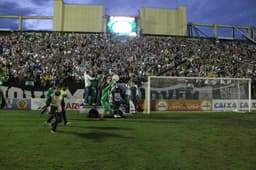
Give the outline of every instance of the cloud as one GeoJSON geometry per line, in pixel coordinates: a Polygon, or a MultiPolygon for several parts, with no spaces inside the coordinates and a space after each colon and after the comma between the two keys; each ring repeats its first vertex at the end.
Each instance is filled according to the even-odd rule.
{"type": "MultiPolygon", "coordinates": [[[[26,0],[24,4],[24,1],[10,0],[1,0],[0,5],[0,11],[1,15],[13,15],[34,16],[53,16],[53,1],[51,0],[38,1],[36,0],[26,0]]],[[[52,28],[52,21],[46,20],[35,20],[37,19],[30,20],[27,19],[23,21],[23,28],[25,29],[38,30],[36,29],[42,30],[40,29],[47,30],[51,30],[52,28]]],[[[6,26],[6,22],[1,21],[0,27],[4,27],[5,24],[6,26]]],[[[14,20],[16,22],[9,23],[13,25],[14,24],[18,22],[14,20]]]]}
{"type": "MultiPolygon", "coordinates": [[[[187,10],[188,20],[191,22],[211,23],[222,24],[231,24],[238,25],[243,24],[248,25],[253,24],[252,20],[253,12],[255,15],[256,9],[256,1],[252,0],[233,0],[231,4],[229,0],[223,0],[219,1],[211,0],[203,0],[205,1],[197,0],[192,0],[194,1],[186,0],[181,0],[181,3],[187,6],[187,10]]],[[[254,23],[255,25],[255,20],[254,23]]]]}
{"type": "MultiPolygon", "coordinates": [[[[46,1],[43,2],[45,3],[34,3],[39,1],[31,1],[31,7],[35,9],[31,12],[32,17],[33,16],[53,16],[53,2],[48,0],[46,1]]],[[[38,20],[32,19],[30,20],[25,20],[24,23],[24,27],[25,29],[34,30],[52,30],[53,28],[53,21],[51,20],[38,20]]]]}
{"type": "MultiPolygon", "coordinates": [[[[43,5],[44,6],[46,4],[53,4],[54,2],[54,0],[30,0],[31,3],[37,5],[35,6],[39,6],[43,5]]],[[[23,1],[24,3],[24,0],[23,1]]]]}
{"type": "MultiPolygon", "coordinates": [[[[109,15],[128,15],[134,16],[138,15],[138,10],[142,7],[170,8],[175,8],[179,5],[183,5],[187,6],[187,17],[189,22],[213,23],[220,24],[248,25],[255,25],[256,7],[256,0],[232,0],[232,4],[229,0],[222,0],[218,1],[214,0],[148,0],[64,0],[65,3],[88,4],[101,4],[106,8],[105,12],[109,15]]],[[[0,0],[0,15],[17,15],[40,16],[53,16],[54,5],[54,0],[0,0]]],[[[24,29],[52,29],[52,21],[28,20],[24,20],[24,29]]],[[[7,25],[5,20],[1,20],[0,24],[0,28],[7,25]]],[[[9,23],[12,27],[17,22],[15,20],[9,23]]]]}
{"type": "Polygon", "coordinates": [[[0,14],[3,15],[29,15],[33,10],[31,9],[30,11],[29,9],[19,5],[16,2],[3,0],[1,1],[0,2],[0,14]]]}
{"type": "Polygon", "coordinates": [[[1,19],[0,28],[1,29],[18,29],[18,21],[17,20],[9,19],[1,19]]]}
{"type": "Polygon", "coordinates": [[[24,23],[24,30],[53,30],[53,21],[51,20],[38,20],[33,19],[29,20],[26,20],[24,23]]]}
{"type": "Polygon", "coordinates": [[[64,0],[64,3],[77,4],[97,4],[102,3],[102,0],[64,0]]]}

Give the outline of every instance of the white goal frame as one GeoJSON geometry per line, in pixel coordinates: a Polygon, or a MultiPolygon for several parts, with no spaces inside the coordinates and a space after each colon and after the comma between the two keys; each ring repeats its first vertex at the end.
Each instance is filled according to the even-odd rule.
{"type": "MultiPolygon", "coordinates": [[[[150,114],[150,107],[151,109],[150,102],[151,104],[150,92],[151,78],[166,79],[170,78],[173,79],[180,79],[197,80],[235,80],[248,81],[248,111],[251,112],[251,100],[252,102],[251,95],[251,78],[233,78],[215,77],[186,77],[168,76],[148,76],[148,78],[147,85],[144,87],[148,88],[146,90],[145,96],[146,108],[143,110],[146,110],[146,113],[150,114]]],[[[240,94],[239,95],[240,97],[240,94]]]]}

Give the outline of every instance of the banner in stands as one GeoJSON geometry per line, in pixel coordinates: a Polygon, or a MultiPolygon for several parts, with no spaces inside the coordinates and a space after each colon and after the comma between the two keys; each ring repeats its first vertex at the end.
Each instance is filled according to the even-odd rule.
{"type": "Polygon", "coordinates": [[[152,100],[151,105],[151,109],[157,111],[204,111],[211,110],[211,101],[209,100],[174,100],[170,99],[172,100],[152,100]]]}
{"type": "Polygon", "coordinates": [[[27,99],[13,98],[7,98],[6,101],[6,108],[9,109],[17,109],[26,110],[30,110],[31,108],[31,99],[27,99]]]}
{"type": "MultiPolygon", "coordinates": [[[[66,105],[65,106],[66,110],[79,110],[80,106],[80,105],[83,101],[83,99],[66,99],[65,101],[66,105]]],[[[41,107],[45,105],[46,99],[37,98],[33,98],[32,100],[31,98],[31,110],[40,110],[41,107]]]]}
{"type": "MultiPolygon", "coordinates": [[[[7,99],[8,98],[45,98],[47,93],[47,88],[46,90],[43,88],[38,88],[38,89],[31,87],[28,89],[25,87],[9,86],[1,86],[1,88],[3,91],[7,99]]],[[[73,83],[75,84],[71,84],[67,90],[67,95],[71,98],[83,98],[84,88],[78,85],[81,85],[79,84],[73,83]]]]}

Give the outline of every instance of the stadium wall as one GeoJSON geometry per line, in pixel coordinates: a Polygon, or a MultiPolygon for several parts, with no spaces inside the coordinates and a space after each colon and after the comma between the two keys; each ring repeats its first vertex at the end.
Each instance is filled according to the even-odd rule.
{"type": "Polygon", "coordinates": [[[65,4],[64,5],[63,0],[55,0],[54,3],[53,30],[55,31],[59,31],[90,32],[103,32],[104,30],[104,20],[103,13],[104,9],[102,5],[91,5],[69,4],[65,4]]]}
{"type": "Polygon", "coordinates": [[[182,36],[186,35],[187,27],[187,20],[186,7],[184,6],[179,6],[179,7],[175,9],[171,9],[151,8],[141,8],[140,11],[140,27],[141,31],[139,31],[143,34],[148,34],[169,35],[177,35],[182,36]]]}
{"type": "MultiPolygon", "coordinates": [[[[154,111],[224,111],[222,110],[228,111],[232,111],[237,109],[245,111],[248,110],[249,104],[249,100],[242,99],[240,100],[226,100],[218,99],[208,100],[202,99],[204,100],[197,99],[191,100],[169,99],[171,100],[165,99],[159,100],[151,100],[151,110],[154,111]]],[[[32,88],[27,89],[27,90],[19,87],[7,86],[1,86],[1,88],[5,94],[7,106],[6,109],[12,109],[33,110],[37,110],[44,105],[46,100],[45,95],[47,94],[47,90],[39,89],[35,89],[31,91],[32,88]],[[44,97],[41,96],[44,94],[44,97]]],[[[65,99],[66,103],[66,110],[79,110],[80,105],[83,101],[83,95],[84,89],[81,87],[77,87],[71,86],[67,91],[68,99],[65,99]]],[[[256,99],[252,99],[250,105],[252,110],[256,110],[256,99]]],[[[145,101],[143,97],[139,102],[140,108],[145,108],[145,101]]]]}
{"type": "MultiPolygon", "coordinates": [[[[248,100],[240,100],[236,101],[232,100],[222,100],[217,100],[177,100],[165,101],[161,100],[161,101],[152,100],[151,111],[159,111],[163,112],[167,111],[235,111],[233,110],[247,111],[249,106],[249,104],[248,100]],[[163,101],[167,105],[162,105],[163,101]]],[[[41,107],[45,105],[46,99],[44,98],[6,98],[6,105],[5,109],[9,109],[30,110],[40,110],[41,107]]],[[[83,101],[82,97],[81,99],[73,98],[68,98],[70,99],[65,99],[66,106],[65,104],[66,111],[67,110],[78,110],[80,109],[80,105],[83,101]]],[[[251,110],[255,111],[256,109],[256,100],[251,100],[251,110]]],[[[144,101],[146,100],[143,99],[139,100],[139,104],[142,112],[145,105],[144,101]]]]}

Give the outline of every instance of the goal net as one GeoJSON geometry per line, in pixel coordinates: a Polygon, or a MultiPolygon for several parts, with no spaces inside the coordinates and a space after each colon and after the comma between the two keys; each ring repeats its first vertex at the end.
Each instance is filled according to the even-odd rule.
{"type": "Polygon", "coordinates": [[[147,113],[154,111],[251,111],[251,79],[243,78],[220,78],[198,77],[179,77],[157,76],[148,76],[148,83],[146,88],[145,109],[147,113]]]}

